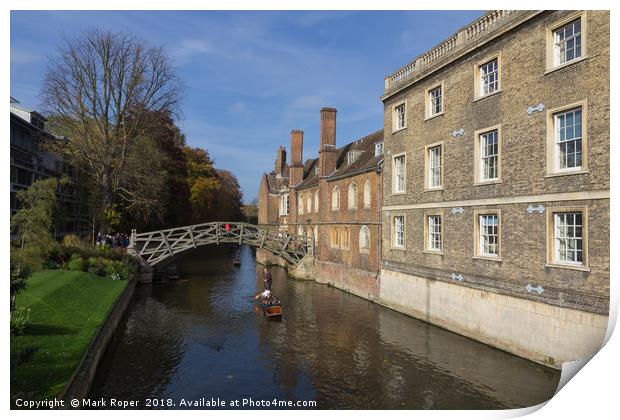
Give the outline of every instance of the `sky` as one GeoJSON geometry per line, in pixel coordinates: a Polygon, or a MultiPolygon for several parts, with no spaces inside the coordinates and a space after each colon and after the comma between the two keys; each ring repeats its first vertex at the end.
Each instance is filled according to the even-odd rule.
{"type": "Polygon", "coordinates": [[[11,11],[11,61],[10,66],[11,94],[25,106],[40,110],[40,91],[48,60],[56,55],[63,36],[98,28],[131,33],[155,46],[162,46],[172,61],[184,85],[184,97],[177,123],[185,134],[188,145],[207,149],[218,168],[230,170],[237,176],[246,202],[256,199],[262,173],[273,170],[276,148],[281,145],[290,148],[290,129],[304,130],[304,160],[318,156],[320,109],[327,106],[337,108],[337,145],[343,145],[380,129],[383,125],[383,105],[379,98],[383,94],[384,78],[482,14],[482,11],[253,11],[11,11]]]}

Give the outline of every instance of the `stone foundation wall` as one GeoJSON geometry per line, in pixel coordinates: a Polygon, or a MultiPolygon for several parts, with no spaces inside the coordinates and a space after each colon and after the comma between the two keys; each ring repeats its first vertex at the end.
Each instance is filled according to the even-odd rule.
{"type": "Polygon", "coordinates": [[[316,280],[315,265],[315,259],[313,255],[308,255],[303,258],[301,262],[295,266],[288,265],[288,275],[297,280],[316,280]]]}
{"type": "Polygon", "coordinates": [[[98,329],[88,347],[81,361],[58,398],[67,402],[73,399],[81,399],[87,397],[96,373],[98,365],[102,358],[109,343],[121,320],[133,296],[138,279],[131,279],[128,283],[125,289],[111,308],[108,313],[105,319],[98,329]]]}
{"type": "Polygon", "coordinates": [[[567,308],[476,289],[464,286],[383,269],[381,273],[381,286],[378,302],[382,305],[503,350],[551,367],[559,369],[562,363],[589,357],[601,348],[607,327],[609,316],[567,308]]]}
{"type": "Polygon", "coordinates": [[[261,248],[256,248],[256,260],[258,264],[265,265],[275,265],[283,267],[287,267],[287,262],[282,258],[273,254],[271,252],[261,248]]]}
{"type": "Polygon", "coordinates": [[[371,301],[376,302],[379,297],[380,280],[377,273],[370,272],[331,262],[315,260],[315,276],[318,283],[328,284],[371,301]]]}

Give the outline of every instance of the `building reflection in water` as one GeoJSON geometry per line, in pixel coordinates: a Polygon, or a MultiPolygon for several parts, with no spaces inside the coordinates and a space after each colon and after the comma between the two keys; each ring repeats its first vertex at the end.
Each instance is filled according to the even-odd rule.
{"type": "Polygon", "coordinates": [[[284,269],[272,267],[273,291],[283,304],[284,315],[281,321],[267,319],[254,309],[252,297],[262,289],[262,267],[255,265],[252,249],[245,247],[241,249],[242,266],[233,269],[228,249],[212,247],[197,250],[176,262],[184,280],[141,287],[104,361],[93,390],[93,396],[181,398],[238,398],[304,400],[317,400],[317,408],[480,409],[525,407],[540,403],[553,395],[560,376],[558,372],[406,316],[336,289],[314,283],[289,280],[284,269]]]}

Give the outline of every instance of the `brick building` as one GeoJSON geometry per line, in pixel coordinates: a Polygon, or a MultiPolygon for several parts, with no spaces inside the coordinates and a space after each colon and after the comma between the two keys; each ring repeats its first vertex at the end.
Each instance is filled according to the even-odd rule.
{"type": "MultiPolygon", "coordinates": [[[[314,276],[318,282],[328,283],[371,300],[377,300],[379,289],[378,275],[381,234],[380,217],[380,187],[382,183],[381,168],[383,160],[383,131],[381,130],[340,147],[336,146],[336,109],[324,107],[321,111],[320,130],[320,149],[318,158],[303,160],[303,131],[291,130],[290,164],[286,166],[286,152],[282,146],[277,151],[275,170],[263,175],[259,192],[259,225],[265,228],[312,238],[315,248],[314,276]]],[[[259,250],[259,260],[274,258],[265,255],[259,250]]]]}
{"type": "Polygon", "coordinates": [[[610,50],[609,11],[492,11],[461,30],[385,79],[384,108],[385,169],[382,210],[383,236],[380,303],[551,367],[559,367],[562,362],[588,356],[600,348],[608,323],[610,273],[609,234],[610,215],[609,56],[610,50]]]}
{"type": "Polygon", "coordinates": [[[490,11],[385,79],[384,130],[337,149],[335,143],[335,109],[322,109],[320,158],[302,163],[303,132],[291,132],[291,163],[287,167],[284,149],[279,149],[276,171],[264,176],[261,186],[259,223],[289,232],[316,237],[316,278],[388,307],[540,363],[557,368],[564,362],[590,356],[600,348],[608,326],[610,267],[610,183],[609,78],[610,52],[609,11],[490,11]],[[369,232],[368,253],[361,246],[361,228],[369,232]],[[369,186],[369,206],[362,192],[369,186]]]}

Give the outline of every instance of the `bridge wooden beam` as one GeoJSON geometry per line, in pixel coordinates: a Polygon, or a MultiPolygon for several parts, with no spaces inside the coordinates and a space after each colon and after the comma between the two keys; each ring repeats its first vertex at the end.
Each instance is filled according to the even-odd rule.
{"type": "Polygon", "coordinates": [[[297,263],[313,250],[313,246],[303,238],[296,235],[282,234],[275,235],[257,226],[241,222],[235,223],[228,222],[230,228],[224,236],[222,229],[222,225],[227,222],[210,222],[206,223],[139,234],[135,233],[134,247],[130,251],[143,258],[152,265],[185,250],[208,244],[232,243],[245,244],[265,249],[293,264],[297,263]]]}
{"type": "Polygon", "coordinates": [[[162,238],[170,256],[173,256],[173,254],[169,243],[168,242],[166,235],[162,232],[161,234],[162,238]]]}
{"type": "Polygon", "coordinates": [[[193,248],[196,248],[196,243],[193,231],[193,226],[189,226],[188,228],[191,239],[193,246],[193,248]]]}
{"type": "Polygon", "coordinates": [[[285,252],[287,248],[289,243],[290,243],[291,238],[290,234],[289,236],[288,234],[285,242],[282,248],[282,252],[285,252]]]}

